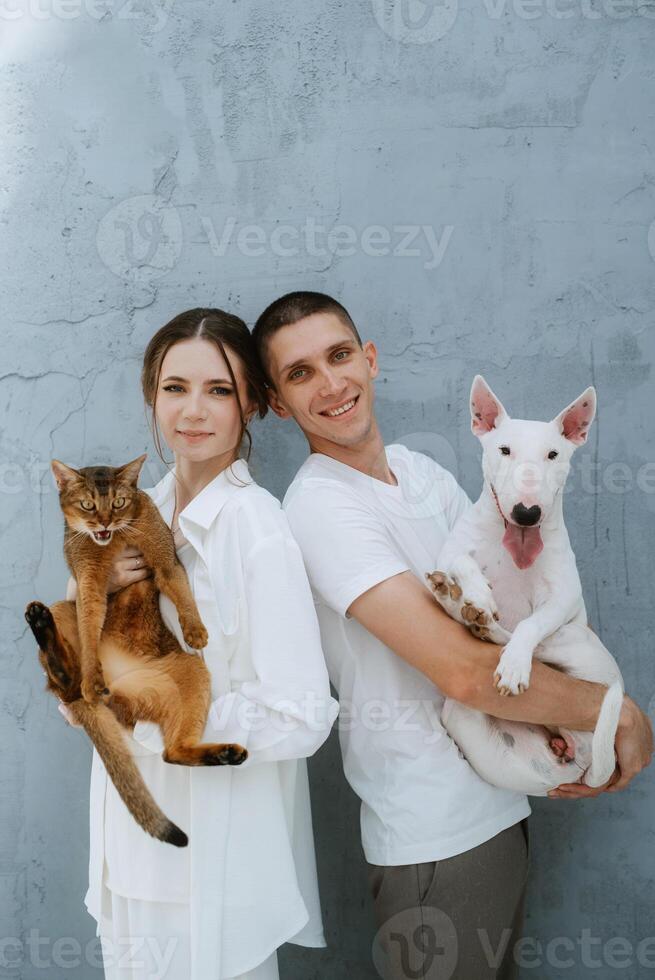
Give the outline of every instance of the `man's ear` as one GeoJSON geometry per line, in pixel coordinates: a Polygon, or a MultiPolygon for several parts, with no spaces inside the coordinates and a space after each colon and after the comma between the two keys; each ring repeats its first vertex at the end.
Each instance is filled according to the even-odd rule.
{"type": "Polygon", "coordinates": [[[594,420],[596,409],[596,394],[594,386],[590,386],[575,400],[569,405],[553,420],[557,426],[559,433],[577,446],[581,445],[586,441],[589,428],[594,420]]]}
{"type": "Polygon", "coordinates": [[[376,378],[379,373],[379,367],[377,357],[377,349],[372,341],[366,341],[362,346],[364,354],[369,364],[370,372],[372,378],[376,378]]]}
{"type": "Polygon", "coordinates": [[[253,401],[249,401],[243,411],[245,424],[249,425],[251,421],[253,421],[258,412],[257,406],[253,401]]]}
{"type": "Polygon", "coordinates": [[[508,417],[502,404],[481,375],[476,375],[473,381],[470,396],[471,420],[471,428],[473,433],[478,436],[482,436],[500,425],[502,421],[508,417]]]}
{"type": "Polygon", "coordinates": [[[284,419],[293,417],[281,401],[276,391],[272,386],[267,389],[267,395],[269,406],[275,414],[284,419]]]}

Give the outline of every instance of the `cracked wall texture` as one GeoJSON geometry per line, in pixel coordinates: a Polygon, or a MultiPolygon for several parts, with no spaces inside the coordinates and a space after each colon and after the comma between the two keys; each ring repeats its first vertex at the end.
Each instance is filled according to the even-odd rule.
{"type": "MultiPolygon", "coordinates": [[[[386,437],[435,455],[475,497],[480,487],[478,444],[468,429],[467,396],[472,376],[481,370],[515,416],[551,418],[591,382],[598,387],[599,409],[589,446],[577,452],[565,507],[592,623],[620,662],[628,689],[646,709],[655,691],[652,630],[655,494],[652,365],[655,353],[654,5],[619,0],[464,0],[425,5],[415,0],[302,0],[232,3],[44,3],[4,4],[0,16],[2,351],[0,370],[2,529],[1,599],[0,937],[18,937],[0,964],[0,977],[31,979],[45,975],[26,945],[31,929],[51,939],[39,950],[49,979],[101,976],[83,957],[96,929],[81,904],[87,882],[89,745],[65,725],[48,696],[22,613],[28,599],[51,601],[63,594],[62,521],[48,465],[53,455],[73,465],[123,462],[146,450],[145,486],[161,476],[138,391],[139,362],[148,337],[177,311],[197,305],[219,305],[241,314],[250,324],[268,301],[289,288],[318,288],[339,296],[380,351],[379,414],[386,437]],[[53,963],[54,939],[68,936],[82,944],[81,966],[53,963]]],[[[534,801],[532,822],[533,864],[526,932],[542,944],[529,950],[522,976],[610,978],[623,962],[630,978],[651,976],[655,959],[654,880],[653,784],[647,773],[628,792],[582,803],[534,801]],[[589,955],[579,943],[586,929],[592,938],[589,955]]],[[[374,978],[370,957],[373,928],[360,852],[356,801],[342,779],[334,736],[310,765],[328,951],[284,950],[286,980],[374,978]]],[[[256,429],[255,474],[281,496],[306,450],[294,426],[269,418],[256,429]]]]}

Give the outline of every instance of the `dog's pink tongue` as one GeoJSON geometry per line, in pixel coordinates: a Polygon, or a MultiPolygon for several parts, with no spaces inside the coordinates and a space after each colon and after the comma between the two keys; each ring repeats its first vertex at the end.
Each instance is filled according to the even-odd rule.
{"type": "Polygon", "coordinates": [[[521,527],[508,522],[502,543],[510,553],[516,565],[521,569],[528,568],[535,560],[544,547],[539,527],[521,527]]]}

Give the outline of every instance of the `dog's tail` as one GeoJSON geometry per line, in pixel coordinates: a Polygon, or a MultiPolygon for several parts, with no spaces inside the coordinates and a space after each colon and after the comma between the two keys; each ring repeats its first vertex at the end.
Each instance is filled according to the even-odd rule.
{"type": "Polygon", "coordinates": [[[615,768],[615,759],[614,744],[624,693],[623,683],[619,678],[609,686],[603,700],[592,740],[591,752],[592,758],[591,764],[584,777],[583,782],[590,787],[597,787],[603,785],[611,776],[615,768]]]}
{"type": "Polygon", "coordinates": [[[82,725],[96,748],[115,787],[130,813],[144,830],[155,838],[178,847],[185,847],[188,843],[188,836],[165,816],[148,790],[125,741],[124,730],[111,710],[101,702],[92,705],[80,698],[66,705],[77,722],[82,725]]]}

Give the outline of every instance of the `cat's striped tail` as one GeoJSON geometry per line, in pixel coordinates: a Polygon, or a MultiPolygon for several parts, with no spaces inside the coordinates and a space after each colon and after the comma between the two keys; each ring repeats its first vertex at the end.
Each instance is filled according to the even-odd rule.
{"type": "Polygon", "coordinates": [[[185,847],[188,843],[188,836],[165,816],[152,796],[143,779],[126,744],[124,730],[110,709],[101,702],[92,705],[80,698],[66,705],[77,722],[83,726],[97,750],[116,789],[127,808],[140,826],[153,837],[177,847],[185,847]]]}

